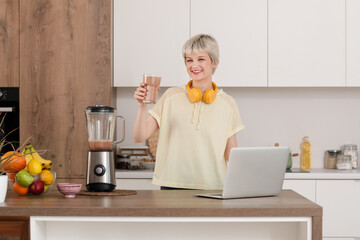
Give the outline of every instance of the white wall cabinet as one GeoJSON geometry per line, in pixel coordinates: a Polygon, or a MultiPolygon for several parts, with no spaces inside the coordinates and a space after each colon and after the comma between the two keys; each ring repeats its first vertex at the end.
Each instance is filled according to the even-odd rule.
{"type": "Polygon", "coordinates": [[[138,86],[142,79],[143,73],[162,75],[162,80],[161,86],[174,86],[182,84],[188,79],[181,52],[183,43],[189,38],[189,24],[190,19],[189,14],[189,1],[179,0],[116,0],[113,1],[114,19],[114,49],[113,47],[114,56],[113,75],[115,87],[121,87],[138,86]]]}
{"type": "Polygon", "coordinates": [[[214,81],[220,86],[267,86],[267,0],[227,0],[223,1],[215,0],[191,0],[191,36],[201,33],[205,33],[213,35],[218,40],[220,51],[220,62],[218,67],[214,76],[214,81]]]}
{"type": "Polygon", "coordinates": [[[346,0],[346,65],[347,63],[346,72],[346,86],[360,86],[360,13],[359,15],[360,9],[360,0],[346,0]]]}
{"type": "Polygon", "coordinates": [[[269,0],[268,31],[268,78],[269,86],[345,86],[345,0],[269,0]]]}
{"type": "Polygon", "coordinates": [[[316,203],[323,207],[323,237],[345,237],[360,238],[360,180],[317,180],[316,197],[316,203]]]}
{"type": "Polygon", "coordinates": [[[210,33],[218,40],[220,47],[220,64],[214,77],[216,83],[220,86],[267,86],[267,0],[229,0],[225,1],[211,0],[193,0],[189,1],[179,0],[174,1],[158,0],[136,0],[132,1],[122,0],[115,0],[114,5],[114,86],[124,87],[131,86],[138,86],[143,73],[154,73],[163,76],[161,86],[174,86],[184,84],[188,79],[181,52],[182,46],[190,36],[200,33],[210,33]]]}
{"type": "Polygon", "coordinates": [[[114,16],[114,67],[114,87],[137,87],[144,73],[154,73],[162,76],[162,86],[175,86],[184,84],[188,79],[181,52],[183,44],[189,37],[198,33],[208,33],[214,35],[220,46],[220,64],[213,78],[219,86],[228,87],[256,86],[285,87],[331,87],[360,86],[360,30],[360,2],[356,0],[220,0],[117,0],[113,2],[114,16]]]}

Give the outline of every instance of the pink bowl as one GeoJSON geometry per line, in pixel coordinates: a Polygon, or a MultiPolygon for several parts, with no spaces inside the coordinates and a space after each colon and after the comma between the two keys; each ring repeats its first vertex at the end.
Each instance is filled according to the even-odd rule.
{"type": "Polygon", "coordinates": [[[83,184],[73,183],[57,183],[57,187],[59,191],[60,192],[65,196],[63,197],[70,198],[74,198],[76,194],[80,192],[82,185],[83,184]]]}

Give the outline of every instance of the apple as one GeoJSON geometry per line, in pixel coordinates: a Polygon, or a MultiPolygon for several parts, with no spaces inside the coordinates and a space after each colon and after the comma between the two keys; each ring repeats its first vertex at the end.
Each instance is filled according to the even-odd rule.
{"type": "Polygon", "coordinates": [[[29,190],[32,194],[37,195],[41,194],[44,190],[44,183],[41,181],[37,180],[35,181],[29,186],[29,190]]]}
{"type": "Polygon", "coordinates": [[[45,193],[49,190],[51,185],[46,185],[45,183],[44,188],[43,194],[44,193],[45,193]]]}
{"type": "Polygon", "coordinates": [[[23,186],[26,187],[30,186],[34,181],[34,177],[29,173],[28,172],[27,170],[23,169],[16,174],[15,178],[18,183],[23,186]]]}

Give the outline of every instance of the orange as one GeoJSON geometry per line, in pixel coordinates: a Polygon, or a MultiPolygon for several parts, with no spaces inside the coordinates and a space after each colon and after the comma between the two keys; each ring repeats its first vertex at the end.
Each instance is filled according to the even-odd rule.
{"type": "Polygon", "coordinates": [[[3,171],[9,172],[16,173],[22,169],[26,167],[26,161],[25,156],[18,152],[11,151],[7,151],[1,158],[1,162],[3,165],[0,170],[3,171]]]}
{"type": "Polygon", "coordinates": [[[50,172],[52,171],[46,170],[42,170],[42,172],[40,174],[40,180],[44,182],[45,185],[51,185],[53,183],[54,179],[54,177],[52,173],[50,172]]]}
{"type": "Polygon", "coordinates": [[[13,183],[15,180],[15,173],[7,173],[7,175],[10,181],[11,180],[13,183]]]}
{"type": "Polygon", "coordinates": [[[19,184],[15,181],[13,185],[13,189],[17,194],[22,195],[26,195],[28,192],[28,187],[25,187],[19,184]]]}

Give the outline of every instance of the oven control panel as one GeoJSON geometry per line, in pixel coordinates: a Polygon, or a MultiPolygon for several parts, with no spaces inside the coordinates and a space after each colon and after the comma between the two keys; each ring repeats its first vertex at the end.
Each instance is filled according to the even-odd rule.
{"type": "Polygon", "coordinates": [[[6,101],[10,101],[19,102],[19,88],[14,87],[11,87],[7,88],[0,88],[0,102],[6,101]]]}
{"type": "Polygon", "coordinates": [[[2,100],[6,100],[7,98],[7,91],[5,90],[0,89],[0,99],[2,100]]]}
{"type": "Polygon", "coordinates": [[[19,87],[0,87],[0,112],[5,114],[0,115],[1,124],[0,139],[6,136],[6,140],[13,143],[13,146],[7,144],[0,149],[0,155],[9,151],[13,151],[14,146],[16,150],[19,146],[19,142],[20,138],[18,129],[19,129],[20,110],[19,107],[19,87]]]}

